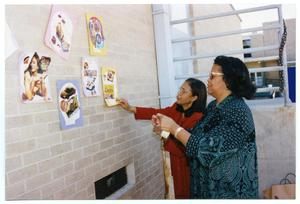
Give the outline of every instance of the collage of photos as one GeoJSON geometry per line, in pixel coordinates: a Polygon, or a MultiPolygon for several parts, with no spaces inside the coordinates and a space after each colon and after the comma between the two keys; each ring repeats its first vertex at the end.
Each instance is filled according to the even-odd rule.
{"type": "Polygon", "coordinates": [[[57,52],[59,55],[65,59],[68,59],[70,52],[71,46],[71,42],[75,20],[68,14],[62,9],[59,7],[54,5],[52,8],[51,14],[47,30],[45,37],[45,42],[47,46],[57,52]]]}
{"type": "Polygon", "coordinates": [[[51,62],[51,58],[49,56],[35,52],[30,53],[23,53],[19,61],[20,91],[20,98],[23,103],[32,103],[47,102],[52,101],[48,77],[48,68],[51,62]]]}
{"type": "Polygon", "coordinates": [[[118,98],[117,83],[116,70],[112,68],[108,67],[103,67],[102,70],[101,74],[102,76],[103,96],[107,106],[114,106],[118,104],[117,99],[118,98]]]}
{"type": "Polygon", "coordinates": [[[83,125],[83,116],[80,104],[80,89],[79,82],[76,80],[58,80],[57,83],[58,102],[59,106],[59,113],[61,129],[67,129],[73,127],[78,127],[83,125]]]}
{"type": "Polygon", "coordinates": [[[105,55],[106,53],[106,47],[104,34],[103,29],[103,22],[102,17],[93,15],[91,14],[86,14],[87,26],[89,43],[89,47],[90,55],[105,55]]]}
{"type": "MultiPolygon", "coordinates": [[[[35,103],[52,102],[51,90],[49,80],[48,71],[51,61],[51,57],[46,54],[36,51],[34,52],[25,52],[20,56],[19,65],[20,89],[20,98],[23,103],[35,103]]],[[[100,74],[102,77],[103,86],[103,97],[107,106],[113,106],[117,105],[117,86],[116,71],[112,68],[102,68],[102,76],[99,71],[99,66],[97,60],[91,57],[82,57],[81,62],[81,82],[83,93],[85,97],[91,97],[100,96],[100,74]]],[[[71,48],[73,31],[77,21],[75,17],[66,12],[60,5],[53,5],[51,11],[47,28],[44,38],[45,44],[65,60],[69,58],[71,48]]],[[[83,125],[83,115],[80,104],[80,82],[76,80],[56,80],[57,90],[58,104],[60,123],[61,129],[66,129],[83,125]]],[[[103,27],[103,20],[101,16],[97,16],[87,13],[86,15],[88,42],[90,55],[106,55],[106,48],[103,27]]]]}
{"type": "Polygon", "coordinates": [[[97,62],[95,59],[88,57],[83,57],[82,60],[82,82],[83,92],[86,97],[98,96],[100,95],[99,90],[99,70],[97,66],[97,62]]]}

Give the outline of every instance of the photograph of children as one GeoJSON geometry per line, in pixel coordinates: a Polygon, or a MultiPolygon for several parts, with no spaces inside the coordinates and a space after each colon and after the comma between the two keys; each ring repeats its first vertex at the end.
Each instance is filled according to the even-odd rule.
{"type": "Polygon", "coordinates": [[[86,97],[98,96],[100,95],[99,90],[100,90],[99,83],[99,70],[98,68],[96,59],[95,59],[88,57],[83,57],[82,60],[82,82],[83,92],[86,97]]]}
{"type": "Polygon", "coordinates": [[[48,77],[48,68],[52,59],[48,55],[39,54],[36,52],[31,52],[29,53],[23,53],[19,60],[19,66],[20,88],[20,98],[23,103],[32,103],[47,102],[52,101],[48,77]]]}
{"type": "Polygon", "coordinates": [[[94,15],[90,14],[86,14],[87,26],[89,43],[89,47],[90,55],[105,55],[106,53],[106,47],[105,38],[103,32],[103,22],[102,17],[98,17],[94,15]]]}
{"type": "Polygon", "coordinates": [[[78,127],[83,125],[83,116],[82,111],[80,105],[80,99],[79,82],[76,80],[59,80],[58,79],[57,84],[58,102],[60,123],[61,129],[68,129],[74,127],[78,127]]]}
{"type": "Polygon", "coordinates": [[[70,51],[71,46],[71,42],[75,21],[73,17],[65,12],[63,9],[56,5],[53,5],[48,25],[47,31],[45,37],[45,41],[46,45],[55,51],[61,56],[65,59],[68,59],[70,51]]]}
{"type": "Polygon", "coordinates": [[[113,106],[118,104],[116,99],[118,98],[117,82],[116,71],[116,69],[103,67],[101,72],[102,78],[103,96],[104,99],[107,106],[113,106]]]}

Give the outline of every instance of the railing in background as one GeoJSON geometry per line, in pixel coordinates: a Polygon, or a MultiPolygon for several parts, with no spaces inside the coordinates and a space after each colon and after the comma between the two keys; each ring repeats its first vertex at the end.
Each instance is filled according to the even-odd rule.
{"type": "MultiPolygon", "coordinates": [[[[205,53],[198,54],[189,56],[185,56],[175,57],[172,54],[172,50],[167,56],[173,56],[172,59],[173,63],[181,61],[195,60],[213,57],[220,55],[229,55],[251,53],[270,50],[278,50],[280,45],[281,36],[283,33],[283,22],[281,5],[269,5],[265,6],[252,8],[219,13],[217,14],[208,15],[182,19],[178,20],[170,21],[169,24],[164,24],[164,29],[160,29],[166,31],[166,27],[176,25],[176,24],[187,23],[204,20],[216,18],[221,18],[227,16],[235,15],[245,13],[250,13],[259,11],[263,11],[273,9],[277,9],[278,21],[275,25],[271,25],[265,26],[246,29],[240,29],[231,31],[214,33],[207,34],[182,38],[172,39],[169,38],[170,42],[167,46],[177,43],[207,39],[239,34],[257,31],[260,31],[273,29],[277,29],[279,33],[278,43],[271,45],[260,47],[250,48],[235,50],[229,50],[225,52],[205,53]]],[[[290,104],[290,100],[288,100],[288,84],[287,65],[286,52],[284,48],[282,56],[282,66],[258,67],[249,69],[249,73],[262,72],[266,72],[283,71],[283,79],[282,84],[284,92],[283,91],[284,99],[284,105],[290,104]]],[[[205,74],[175,75],[173,71],[174,81],[179,80],[183,80],[192,77],[201,79],[206,82],[209,73],[205,74]]],[[[172,93],[168,92],[160,91],[160,98],[162,103],[162,100],[175,97],[174,90],[172,93]]],[[[168,19],[168,15],[167,10],[160,10],[160,12],[156,11],[153,11],[153,15],[165,15],[165,20],[168,19]]],[[[166,79],[165,78],[159,81],[160,85],[164,86],[165,83],[161,81],[166,79]]],[[[166,66],[162,67],[158,66],[158,69],[166,69],[166,66]]],[[[172,69],[172,64],[169,64],[168,69],[172,69]]],[[[261,92],[259,88],[257,92],[261,92]]],[[[169,27],[167,30],[171,30],[169,27]]],[[[160,32],[157,29],[156,32],[160,32]]],[[[159,42],[156,42],[156,46],[159,42]]],[[[172,86],[173,88],[176,86],[172,86]]],[[[171,78],[168,79],[172,80],[171,78]]]]}

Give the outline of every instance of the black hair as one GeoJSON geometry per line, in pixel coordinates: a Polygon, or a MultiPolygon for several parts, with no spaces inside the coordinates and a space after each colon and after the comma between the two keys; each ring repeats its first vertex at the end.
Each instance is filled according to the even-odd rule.
{"type": "Polygon", "coordinates": [[[197,96],[197,100],[195,100],[190,108],[186,110],[184,110],[182,106],[177,104],[176,110],[182,112],[183,112],[186,117],[190,117],[194,112],[201,112],[203,113],[205,111],[207,98],[207,92],[205,84],[201,81],[197,79],[193,78],[188,78],[188,79],[184,81],[188,83],[190,87],[192,92],[192,96],[197,96]]]}
{"type": "Polygon", "coordinates": [[[255,93],[256,91],[256,86],[252,83],[250,78],[248,69],[244,62],[237,58],[233,57],[221,56],[217,56],[214,61],[214,64],[221,66],[222,71],[224,75],[223,78],[227,87],[232,93],[234,95],[238,97],[244,97],[247,99],[251,99],[255,93]]]}
{"type": "MultiPolygon", "coordinates": [[[[29,71],[30,75],[32,75],[32,62],[34,57],[37,61],[37,64],[39,61],[39,54],[38,56],[37,52],[35,52],[31,59],[31,60],[28,67],[24,72],[24,73],[28,71],[29,71]]],[[[38,67],[38,63],[37,65],[38,67]]]]}

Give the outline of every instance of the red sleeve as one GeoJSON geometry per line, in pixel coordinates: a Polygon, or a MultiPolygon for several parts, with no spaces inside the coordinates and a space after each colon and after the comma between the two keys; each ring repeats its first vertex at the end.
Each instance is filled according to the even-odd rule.
{"type": "Polygon", "coordinates": [[[167,107],[163,109],[148,108],[142,107],[136,107],[135,119],[137,119],[150,120],[152,117],[152,115],[159,113],[166,115],[170,117],[170,114],[174,112],[175,109],[176,111],[176,103],[175,103],[171,106],[167,107]]]}
{"type": "Polygon", "coordinates": [[[197,112],[193,113],[193,114],[187,124],[185,124],[184,128],[189,129],[194,127],[198,121],[202,119],[203,115],[204,114],[200,112],[197,112]]]}

